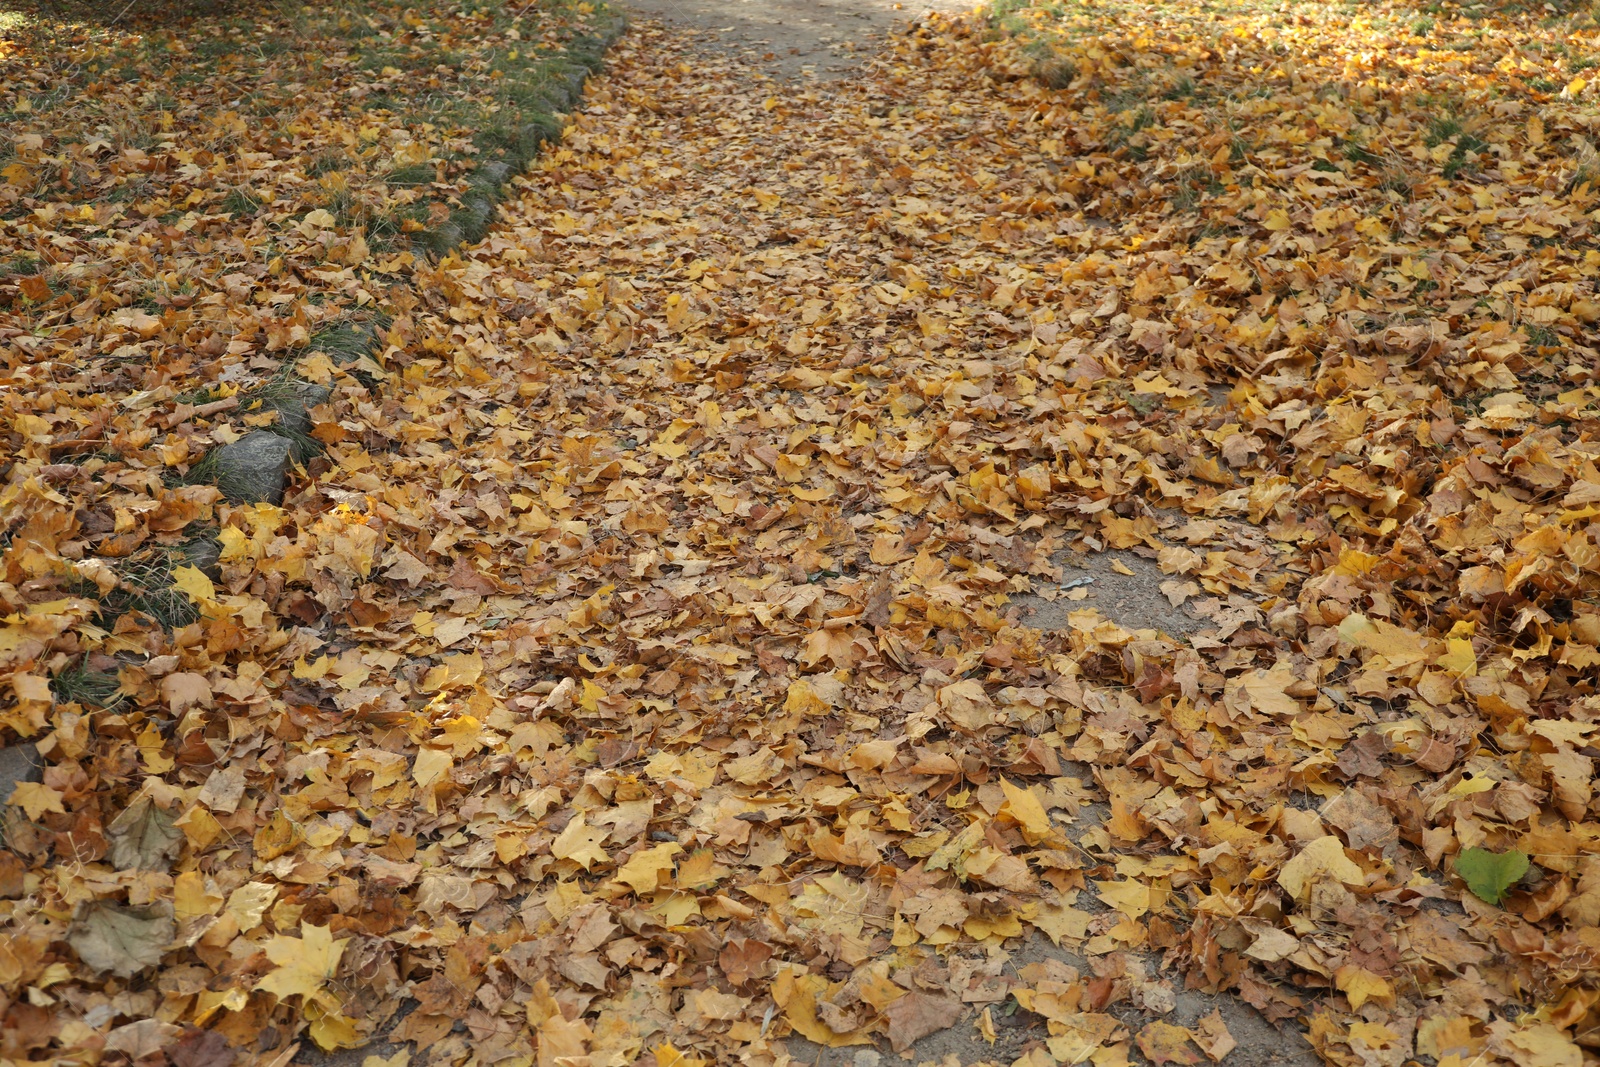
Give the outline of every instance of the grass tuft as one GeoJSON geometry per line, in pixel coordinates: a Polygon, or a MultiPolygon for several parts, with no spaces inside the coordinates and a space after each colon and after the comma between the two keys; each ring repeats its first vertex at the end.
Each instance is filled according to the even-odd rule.
{"type": "Polygon", "coordinates": [[[392,319],[386,315],[379,313],[360,317],[346,317],[324,326],[311,336],[307,346],[310,351],[325,351],[335,364],[347,365],[377,354],[383,348],[379,334],[386,332],[392,324],[392,319]]]}
{"type": "Polygon", "coordinates": [[[116,588],[100,598],[101,620],[107,623],[127,613],[134,612],[146,615],[168,631],[199,621],[199,613],[189,596],[173,585],[173,572],[177,567],[199,563],[198,551],[192,552],[188,546],[153,546],[119,562],[118,569],[121,580],[116,588]]]}
{"type": "Polygon", "coordinates": [[[92,670],[87,665],[87,656],[75,665],[62,670],[51,679],[50,687],[56,700],[62,703],[76,703],[84,707],[110,710],[116,708],[125,699],[119,692],[120,684],[116,675],[107,672],[92,670]]]}

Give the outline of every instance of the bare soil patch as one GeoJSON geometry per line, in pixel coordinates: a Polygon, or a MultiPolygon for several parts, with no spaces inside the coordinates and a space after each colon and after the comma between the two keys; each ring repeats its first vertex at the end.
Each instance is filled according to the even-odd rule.
{"type": "Polygon", "coordinates": [[[892,0],[780,0],[758,3],[753,0],[627,0],[619,6],[635,17],[655,19],[672,28],[694,32],[696,49],[737,58],[756,71],[784,79],[831,79],[857,70],[862,59],[876,52],[889,32],[931,11],[957,12],[972,7],[957,0],[919,0],[903,3],[892,0]]]}

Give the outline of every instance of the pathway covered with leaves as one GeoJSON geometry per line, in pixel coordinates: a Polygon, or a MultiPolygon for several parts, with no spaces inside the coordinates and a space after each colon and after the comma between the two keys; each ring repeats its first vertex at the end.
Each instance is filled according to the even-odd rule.
{"type": "MultiPolygon", "coordinates": [[[[300,372],[333,388],[311,432],[326,448],[281,506],[219,504],[221,570],[177,576],[202,617],[122,676],[125,704],[92,714],[18,671],[16,710],[50,724],[45,780],[12,798],[0,982],[44,1050],[105,1044],[144,1064],[288,1063],[298,1038],[328,1049],[413,1040],[417,1064],[780,1064],[803,1047],[882,1044],[937,1056],[1011,1064],[1266,1063],[1305,1040],[1234,1034],[1264,1018],[1298,1026],[1328,1063],[1580,1066],[1592,1060],[1600,987],[1600,837],[1590,822],[1600,636],[1600,454],[1587,81],[1530,87],[1518,59],[1552,34],[1526,20],[1445,14],[1476,52],[1314,5],[1188,21],[1180,4],[1163,24],[1015,26],[1032,51],[974,21],[932,21],[843,83],[776,83],[649,24],[635,29],[486,237],[386,290],[385,347],[359,374],[311,349],[300,372]],[[1126,626],[1071,569],[1111,550],[1119,573],[1156,573],[1171,625],[1126,626]],[[1227,1010],[1183,1017],[1190,990],[1226,994],[1227,1010]],[[68,862],[92,811],[99,853],[68,862]]],[[[37,586],[4,585],[8,649],[105,640],[37,586]]],[[[14,466],[8,500],[49,500],[48,452],[14,466]]],[[[6,546],[12,582],[45,535],[6,546]]],[[[1592,48],[1594,26],[1572,23],[1564,47],[1592,48]]],[[[147,508],[116,525],[176,521],[147,508]]]]}

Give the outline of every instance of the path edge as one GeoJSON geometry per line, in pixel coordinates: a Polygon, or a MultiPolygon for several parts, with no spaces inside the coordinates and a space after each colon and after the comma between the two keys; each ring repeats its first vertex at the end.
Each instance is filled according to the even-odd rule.
{"type": "Polygon", "coordinates": [[[608,19],[594,32],[580,36],[569,44],[562,58],[566,71],[550,88],[548,115],[528,108],[518,117],[517,132],[504,157],[480,164],[467,176],[468,190],[459,196],[460,206],[453,209],[446,221],[412,236],[412,245],[437,261],[462,244],[476,243],[486,235],[493,222],[495,211],[513,178],[525,172],[548,144],[560,142],[563,130],[551,119],[569,111],[581,100],[588,77],[603,70],[605,54],[630,26],[627,15],[615,7],[608,7],[608,19]]]}

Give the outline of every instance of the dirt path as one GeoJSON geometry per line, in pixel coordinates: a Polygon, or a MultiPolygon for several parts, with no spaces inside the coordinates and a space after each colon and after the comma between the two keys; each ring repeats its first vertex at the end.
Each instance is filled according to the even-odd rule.
{"type": "MultiPolygon", "coordinates": [[[[491,573],[522,576],[497,592],[468,566],[451,605],[490,614],[509,645],[484,644],[485,686],[545,727],[515,727],[535,749],[582,736],[590,754],[505,764],[507,796],[572,795],[586,812],[534,831],[508,907],[480,907],[473,929],[519,922],[543,947],[517,954],[516,978],[555,991],[527,1012],[544,1041],[620,1064],[667,1038],[723,1062],[872,1065],[891,1052],[850,981],[889,982],[872,995],[933,1016],[890,1028],[917,1061],[1045,1064],[1045,1017],[1013,1010],[1012,989],[1097,990],[1099,1038],[1140,1060],[1131,1038],[1157,1019],[1192,1027],[1210,1013],[1240,1046],[1224,1062],[1235,1067],[1314,1063],[1303,1040],[1235,999],[1194,994],[1076,874],[1044,885],[1018,861],[1009,879],[962,884],[901,856],[891,863],[876,825],[838,808],[846,849],[825,860],[836,818],[816,807],[816,789],[846,789],[844,754],[883,744],[898,752],[968,751],[938,738],[948,723],[927,697],[970,669],[957,655],[898,650],[885,624],[896,572],[978,612],[980,591],[1051,589],[1059,531],[984,525],[934,502],[946,483],[923,468],[918,451],[953,434],[974,457],[1026,438],[1028,416],[999,385],[1029,366],[992,281],[1061,257],[1044,224],[1013,222],[930,240],[943,218],[990,219],[976,190],[1010,168],[1004,197],[1035,196],[1045,175],[1018,162],[1010,119],[973,77],[923,66],[890,78],[870,50],[902,12],[883,4],[638,3],[634,12],[666,14],[671,27],[641,19],[594,85],[567,141],[531,176],[494,235],[441,268],[437,287],[498,309],[470,327],[442,304],[432,322],[455,361],[429,389],[439,413],[493,411],[494,433],[454,458],[482,501],[505,478],[531,536],[483,542],[491,573]],[[673,893],[584,890],[611,861],[638,869],[654,851],[706,866],[668,931],[650,911],[673,893]],[[783,95],[760,75],[824,78],[849,62],[861,76],[783,95]],[[925,943],[894,915],[929,915],[928,907],[950,908],[953,925],[918,919],[925,943]],[[947,569],[958,555],[985,561],[975,584],[947,569]],[[1016,919],[1045,909],[1060,946],[1016,919]],[[594,680],[576,703],[571,678],[581,662],[594,680]],[[777,713],[809,699],[825,719],[777,713]],[[769,797],[799,804],[769,817],[769,797]],[[961,411],[988,395],[987,416],[961,411]],[[896,309],[928,292],[922,312],[896,309]],[[714,770],[731,758],[737,781],[714,770]]],[[[1048,802],[1071,839],[1107,875],[1119,861],[1101,824],[1107,809],[1090,767],[1049,758],[1048,802]]],[[[861,756],[846,792],[882,806],[917,779],[861,756]]],[[[483,1054],[520,1047],[501,1013],[455,1023],[483,1054]]],[[[391,1036],[442,1041],[453,1020],[419,1010],[391,1036]]],[[[932,808],[915,801],[913,853],[948,838],[932,808]]],[[[1004,801],[998,780],[974,769],[977,794],[992,814],[1004,801]]],[[[1162,602],[1152,580],[1105,604],[1162,602]]],[[[1118,433],[1117,417],[1081,413],[1094,432],[1118,433]]],[[[1074,581],[1076,608],[1094,606],[1093,591],[1074,581]]],[[[1020,836],[995,828],[998,847],[1022,848],[1020,836]]],[[[1104,584],[1146,572],[1097,570],[1104,584]]],[[[1193,619],[1172,615],[1172,633],[1192,631],[1193,619]]]]}
{"type": "Polygon", "coordinates": [[[757,72],[784,78],[828,78],[859,69],[861,60],[879,50],[886,33],[931,11],[960,12],[973,6],[962,0],[741,0],[627,0],[621,6],[636,18],[655,19],[668,28],[690,31],[694,37],[685,46],[734,56],[757,72]]]}

